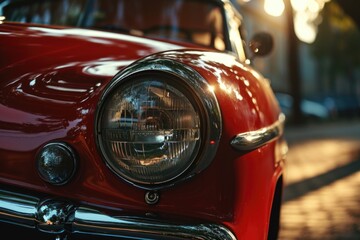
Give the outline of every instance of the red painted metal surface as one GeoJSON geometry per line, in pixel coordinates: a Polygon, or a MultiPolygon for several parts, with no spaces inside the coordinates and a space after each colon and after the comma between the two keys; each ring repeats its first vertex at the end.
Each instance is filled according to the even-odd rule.
{"type": "Polygon", "coordinates": [[[281,175],[282,165],[276,165],[275,141],[256,150],[247,153],[235,151],[230,145],[230,141],[236,134],[269,126],[278,119],[280,111],[268,83],[248,66],[238,62],[234,57],[221,53],[198,50],[185,50],[184,46],[124,35],[86,30],[79,30],[64,28],[45,28],[41,26],[28,25],[24,27],[17,24],[1,24],[0,93],[0,183],[61,197],[70,197],[77,201],[99,206],[104,206],[128,212],[149,213],[187,219],[202,219],[227,224],[239,238],[250,239],[264,239],[266,235],[270,208],[276,182],[281,175]],[[144,200],[145,191],[130,185],[117,177],[107,168],[96,147],[94,132],[94,120],[98,100],[103,90],[117,72],[136,60],[159,51],[158,58],[170,58],[184,63],[198,71],[211,84],[219,102],[223,118],[223,131],[216,158],[206,170],[193,178],[171,188],[160,191],[160,202],[156,205],[147,205],[144,200]],[[42,146],[51,141],[65,141],[75,148],[80,160],[79,168],[71,182],[63,186],[51,186],[40,179],[35,168],[35,155],[42,146]]]}

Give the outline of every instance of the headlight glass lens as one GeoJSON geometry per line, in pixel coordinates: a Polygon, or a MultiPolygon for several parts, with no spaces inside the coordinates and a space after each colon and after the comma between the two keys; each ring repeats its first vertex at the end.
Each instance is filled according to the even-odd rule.
{"type": "Polygon", "coordinates": [[[98,125],[100,147],[107,162],[113,171],[130,182],[141,184],[159,184],[171,181],[179,176],[189,168],[195,159],[200,147],[201,126],[200,115],[198,107],[187,88],[183,87],[171,78],[156,75],[149,77],[144,76],[128,80],[111,90],[103,104],[98,125]]]}

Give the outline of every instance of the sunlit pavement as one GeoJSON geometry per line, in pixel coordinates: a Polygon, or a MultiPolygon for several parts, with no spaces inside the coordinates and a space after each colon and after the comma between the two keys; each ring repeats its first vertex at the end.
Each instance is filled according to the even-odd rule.
{"type": "Polygon", "coordinates": [[[314,124],[297,128],[289,126],[286,130],[286,137],[289,143],[289,152],[287,161],[283,205],[281,216],[281,228],[279,239],[284,240],[300,239],[305,240],[317,239],[328,240],[340,239],[338,240],[360,239],[360,121],[353,120],[347,122],[314,124]]]}

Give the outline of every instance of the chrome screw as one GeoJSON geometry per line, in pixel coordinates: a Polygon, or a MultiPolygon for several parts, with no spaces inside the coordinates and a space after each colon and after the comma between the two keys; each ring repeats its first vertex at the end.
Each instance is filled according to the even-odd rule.
{"type": "Polygon", "coordinates": [[[156,204],[159,200],[159,194],[157,192],[149,191],[150,192],[146,192],[145,197],[145,202],[150,205],[156,204]]]}

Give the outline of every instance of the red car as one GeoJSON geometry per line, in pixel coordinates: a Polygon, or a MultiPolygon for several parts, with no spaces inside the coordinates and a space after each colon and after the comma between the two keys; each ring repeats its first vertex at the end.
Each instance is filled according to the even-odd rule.
{"type": "Polygon", "coordinates": [[[82,239],[96,238],[135,239],[210,239],[214,240],[257,239],[277,239],[282,195],[284,164],[287,146],[283,134],[284,118],[268,81],[251,66],[249,59],[270,53],[272,38],[266,33],[257,34],[246,46],[243,31],[243,19],[229,0],[158,0],[154,1],[138,0],[15,0],[0,2],[0,218],[2,233],[8,232],[12,239],[82,239]]]}

